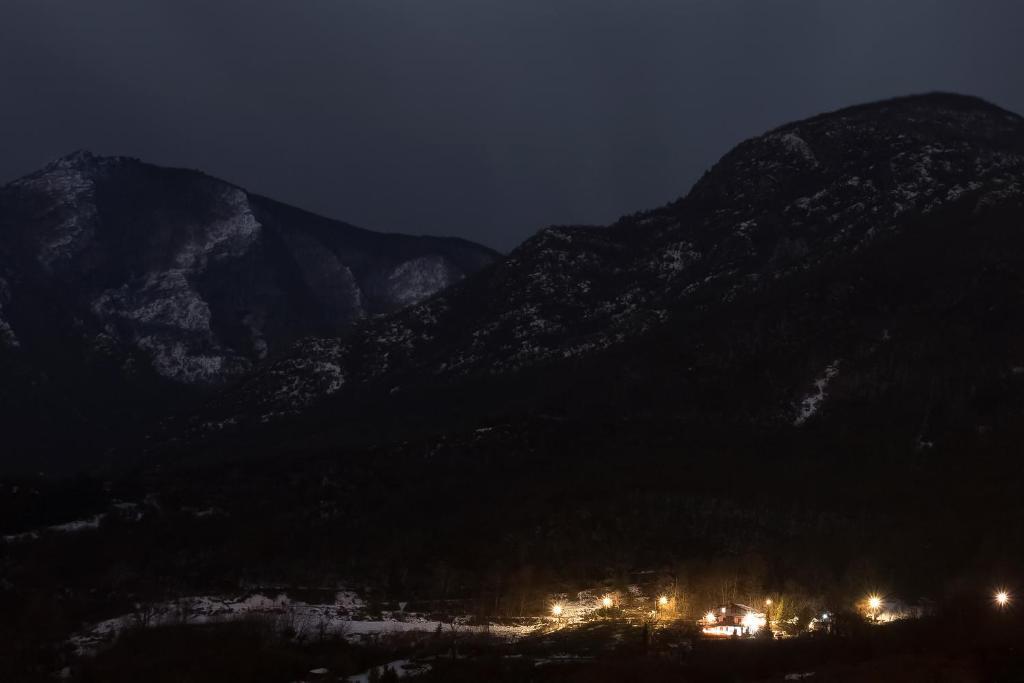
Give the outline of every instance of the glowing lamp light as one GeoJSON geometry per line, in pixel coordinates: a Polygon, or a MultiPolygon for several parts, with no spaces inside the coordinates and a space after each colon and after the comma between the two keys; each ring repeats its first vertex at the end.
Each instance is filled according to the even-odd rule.
{"type": "Polygon", "coordinates": [[[772,599],[768,598],[765,601],[765,605],[770,607],[773,603],[772,599]]]}
{"type": "Polygon", "coordinates": [[[705,622],[710,624],[715,623],[716,619],[716,615],[713,611],[709,611],[704,615],[705,622]]]}
{"type": "Polygon", "coordinates": [[[607,597],[607,596],[602,599],[602,605],[604,608],[608,608],[612,607],[613,603],[611,597],[607,597]]]}
{"type": "Polygon", "coordinates": [[[726,611],[726,607],[721,607],[720,611],[724,614],[726,611]]]}
{"type": "Polygon", "coordinates": [[[551,609],[552,615],[556,617],[560,617],[563,612],[563,606],[560,604],[554,604],[551,609]]]}
{"type": "Polygon", "coordinates": [[[1007,606],[1010,600],[1010,596],[1008,592],[1004,590],[1000,590],[1002,591],[997,592],[994,598],[996,605],[1001,608],[1007,606]]]}
{"type": "Polygon", "coordinates": [[[668,596],[663,595],[658,598],[658,604],[663,607],[668,605],[669,601],[669,600],[668,596]]]}
{"type": "Polygon", "coordinates": [[[750,634],[756,633],[761,627],[765,625],[763,617],[760,617],[752,612],[748,612],[742,619],[742,624],[750,634]]]}
{"type": "Polygon", "coordinates": [[[879,610],[882,603],[881,598],[876,595],[871,595],[868,599],[868,605],[870,610],[875,611],[879,610]]]}

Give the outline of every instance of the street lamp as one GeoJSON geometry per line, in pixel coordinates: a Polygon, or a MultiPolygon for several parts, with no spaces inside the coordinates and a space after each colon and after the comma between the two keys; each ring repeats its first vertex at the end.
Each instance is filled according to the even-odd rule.
{"type": "Polygon", "coordinates": [[[563,607],[560,603],[556,603],[551,607],[552,615],[559,619],[563,612],[563,607]]]}
{"type": "Polygon", "coordinates": [[[1004,590],[999,590],[996,594],[994,598],[996,605],[1000,608],[1005,608],[1009,604],[1010,600],[1010,596],[1008,592],[1004,590]]]}
{"type": "Polygon", "coordinates": [[[611,597],[605,596],[602,600],[602,606],[607,609],[612,607],[613,601],[611,597]]]}
{"type": "Polygon", "coordinates": [[[663,595],[658,598],[658,603],[660,607],[664,607],[668,605],[669,601],[668,597],[664,595],[663,595]]]}

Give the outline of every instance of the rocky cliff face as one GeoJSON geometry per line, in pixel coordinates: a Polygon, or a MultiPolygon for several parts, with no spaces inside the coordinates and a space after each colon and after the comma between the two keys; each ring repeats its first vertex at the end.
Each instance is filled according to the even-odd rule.
{"type": "Polygon", "coordinates": [[[323,414],[336,416],[380,391],[385,412],[425,387],[483,387],[460,411],[507,414],[515,386],[526,387],[535,410],[546,412],[566,403],[624,414],[653,411],[700,422],[709,418],[804,427],[835,399],[894,401],[901,391],[918,404],[904,416],[921,438],[940,398],[928,399],[929,384],[948,382],[969,391],[1001,383],[1018,363],[1010,341],[1024,319],[1024,304],[1015,269],[1024,263],[1024,238],[1016,227],[1024,217],[1024,119],[974,98],[934,94],[859,106],[792,124],[745,142],[726,155],[685,197],[659,209],[626,217],[610,227],[558,227],[541,231],[494,268],[430,300],[385,318],[364,321],[350,337],[309,339],[217,402],[206,424],[265,422],[330,401],[323,414]],[[969,331],[994,306],[1004,322],[986,327],[984,345],[1001,349],[997,360],[975,359],[969,338],[949,336],[949,330],[969,331]],[[938,379],[925,358],[971,354],[971,371],[938,379]]]}
{"type": "MultiPolygon", "coordinates": [[[[309,335],[342,335],[357,321],[417,303],[494,261],[497,255],[489,249],[461,240],[374,233],[282,205],[198,172],[161,168],[125,158],[103,158],[79,151],[0,189],[0,335],[9,401],[24,402],[26,391],[44,404],[91,403],[100,391],[113,391],[131,404],[143,393],[186,393],[193,388],[216,388],[249,372],[257,363],[309,335]]],[[[55,408],[50,418],[60,419],[61,409],[55,408]]]]}

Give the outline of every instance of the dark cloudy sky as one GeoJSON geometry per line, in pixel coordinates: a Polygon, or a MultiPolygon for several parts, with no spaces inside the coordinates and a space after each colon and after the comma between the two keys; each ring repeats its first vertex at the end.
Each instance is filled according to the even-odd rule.
{"type": "Polygon", "coordinates": [[[507,250],[546,223],[607,223],[623,213],[656,206],[683,194],[701,173],[736,142],[793,119],[865,100],[938,89],[978,94],[1014,111],[1024,112],[1024,2],[1013,0],[5,0],[0,3],[0,183],[12,179],[76,148],[140,157],[156,163],[199,168],[266,195],[373,229],[459,235],[507,250]]]}

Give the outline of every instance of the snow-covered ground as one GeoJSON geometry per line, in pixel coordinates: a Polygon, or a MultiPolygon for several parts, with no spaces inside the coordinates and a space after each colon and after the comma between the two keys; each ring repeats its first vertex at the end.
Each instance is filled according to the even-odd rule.
{"type": "Polygon", "coordinates": [[[204,624],[237,621],[252,617],[270,620],[282,631],[292,631],[298,638],[315,639],[327,637],[343,637],[353,642],[390,634],[417,632],[456,631],[460,633],[483,634],[513,640],[533,634],[581,623],[601,608],[600,598],[592,591],[581,591],[571,599],[564,594],[551,596],[551,604],[561,606],[560,617],[548,615],[515,623],[475,623],[469,615],[442,622],[417,613],[401,611],[383,611],[372,616],[366,612],[366,604],[354,590],[337,590],[331,603],[311,603],[293,599],[282,592],[265,590],[241,596],[194,596],[152,604],[137,605],[135,611],[90,625],[73,636],[69,641],[79,655],[87,655],[112,642],[126,629],[180,624],[204,624]]]}
{"type": "Polygon", "coordinates": [[[111,514],[115,514],[121,518],[136,521],[141,518],[142,510],[138,503],[118,502],[112,506],[112,512],[106,512],[97,514],[84,518],[29,531],[7,535],[0,537],[5,543],[12,543],[36,540],[44,533],[74,533],[98,529],[103,521],[111,514]]]}
{"type": "Polygon", "coordinates": [[[433,632],[438,630],[485,634],[514,639],[539,631],[549,625],[548,620],[537,620],[527,624],[470,624],[470,617],[461,617],[449,622],[429,619],[419,614],[399,612],[383,612],[375,618],[365,617],[365,604],[353,591],[336,592],[334,603],[318,604],[294,600],[283,594],[269,595],[256,593],[242,597],[198,596],[149,605],[139,605],[133,612],[99,622],[84,629],[71,638],[70,642],[79,654],[89,654],[115,640],[120,633],[130,628],[180,624],[202,624],[227,622],[256,617],[272,620],[282,631],[290,630],[298,637],[313,639],[342,636],[352,641],[389,634],[408,632],[433,632]]]}
{"type": "Polygon", "coordinates": [[[106,513],[102,513],[90,517],[65,523],[16,534],[6,535],[2,537],[5,542],[10,543],[33,540],[37,539],[43,532],[72,533],[87,530],[97,529],[102,521],[106,517],[106,513]]]}
{"type": "Polygon", "coordinates": [[[389,669],[395,673],[399,679],[419,675],[430,671],[430,665],[426,663],[414,662],[407,660],[398,660],[350,677],[346,680],[350,683],[369,683],[374,670],[379,675],[384,674],[389,669]]]}

